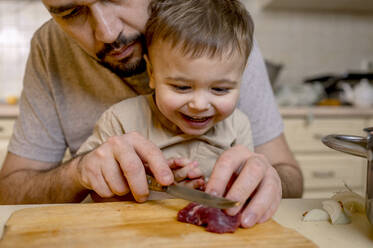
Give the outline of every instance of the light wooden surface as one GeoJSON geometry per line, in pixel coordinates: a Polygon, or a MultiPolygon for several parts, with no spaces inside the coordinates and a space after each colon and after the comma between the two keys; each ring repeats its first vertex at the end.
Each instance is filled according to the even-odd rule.
{"type": "Polygon", "coordinates": [[[179,222],[176,219],[177,212],[189,202],[170,198],[169,200],[155,201],[140,204],[129,202],[65,205],[63,206],[51,206],[40,208],[30,208],[17,211],[10,218],[5,226],[3,238],[0,242],[0,247],[138,247],[262,247],[316,247],[312,242],[294,230],[284,227],[272,220],[249,229],[239,229],[233,234],[217,234],[206,232],[203,227],[179,222]]]}
{"type": "MultiPolygon", "coordinates": [[[[370,225],[367,219],[364,215],[357,215],[353,216],[351,224],[343,225],[332,225],[328,222],[302,222],[301,217],[304,212],[313,208],[321,208],[321,203],[323,199],[282,199],[280,206],[273,218],[277,222],[283,226],[297,231],[302,235],[311,240],[318,246],[321,248],[341,248],[348,247],[371,248],[373,244],[373,225],[370,225]]],[[[28,208],[33,208],[43,206],[60,206],[57,204],[52,205],[0,205],[0,237],[2,234],[4,225],[12,213],[13,213],[17,210],[28,208]]],[[[158,209],[154,208],[154,212],[158,209]]]]}

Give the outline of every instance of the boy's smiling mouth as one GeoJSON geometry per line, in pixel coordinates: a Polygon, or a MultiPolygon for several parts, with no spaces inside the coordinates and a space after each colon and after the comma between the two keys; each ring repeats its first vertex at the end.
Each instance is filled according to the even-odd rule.
{"type": "Polygon", "coordinates": [[[191,121],[199,122],[203,122],[213,117],[194,117],[188,116],[183,114],[183,116],[187,119],[191,121]]]}
{"type": "Polygon", "coordinates": [[[193,128],[202,129],[206,127],[212,121],[213,117],[214,116],[196,117],[188,116],[188,115],[181,113],[181,115],[188,125],[189,126],[193,128]]]}

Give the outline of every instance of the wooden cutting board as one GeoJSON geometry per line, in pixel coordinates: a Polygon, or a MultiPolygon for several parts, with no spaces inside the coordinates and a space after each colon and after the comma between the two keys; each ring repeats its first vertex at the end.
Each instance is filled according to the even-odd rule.
{"type": "Polygon", "coordinates": [[[22,209],[14,212],[5,225],[3,237],[0,241],[0,247],[51,247],[55,248],[62,247],[170,247],[255,247],[265,248],[270,247],[297,247],[301,248],[316,247],[316,245],[292,229],[286,228],[272,220],[249,229],[239,229],[233,234],[216,234],[205,231],[204,227],[178,222],[176,218],[178,211],[189,203],[187,201],[175,199],[157,201],[150,201],[141,204],[132,202],[97,203],[83,204],[73,204],[22,209]]]}

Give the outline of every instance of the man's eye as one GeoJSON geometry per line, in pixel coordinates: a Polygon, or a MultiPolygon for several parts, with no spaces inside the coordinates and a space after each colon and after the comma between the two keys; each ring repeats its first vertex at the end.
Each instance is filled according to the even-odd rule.
{"type": "Polygon", "coordinates": [[[83,10],[83,7],[78,7],[73,9],[67,14],[60,17],[63,17],[61,18],[66,20],[71,19],[78,16],[78,15],[82,14],[83,10]]]}

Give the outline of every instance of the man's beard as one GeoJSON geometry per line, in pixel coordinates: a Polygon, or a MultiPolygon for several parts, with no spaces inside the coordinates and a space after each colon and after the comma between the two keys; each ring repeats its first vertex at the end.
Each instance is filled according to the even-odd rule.
{"type": "Polygon", "coordinates": [[[102,65],[109,69],[120,77],[128,77],[144,72],[146,69],[146,63],[143,57],[142,57],[134,61],[129,62],[132,59],[133,55],[127,57],[115,63],[109,62],[105,60],[106,55],[110,53],[111,51],[130,44],[133,43],[140,43],[142,48],[142,52],[145,53],[146,51],[146,44],[144,35],[140,34],[132,37],[126,38],[121,32],[116,40],[116,41],[110,44],[104,44],[104,48],[96,54],[97,57],[102,65]]]}

